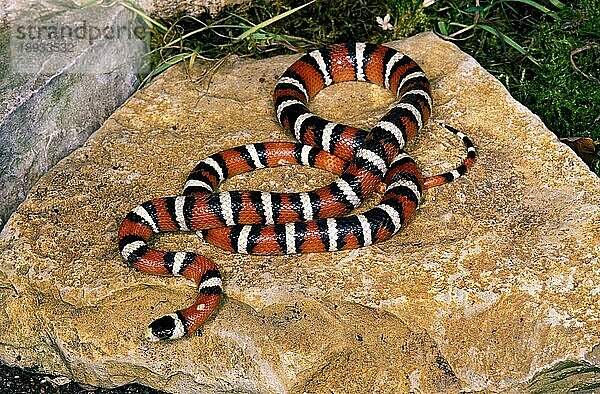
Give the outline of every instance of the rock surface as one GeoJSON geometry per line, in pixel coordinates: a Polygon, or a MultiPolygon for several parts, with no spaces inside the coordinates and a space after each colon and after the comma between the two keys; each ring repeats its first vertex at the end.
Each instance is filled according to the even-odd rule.
{"type": "MultiPolygon", "coordinates": [[[[271,96],[276,78],[297,56],[285,56],[259,61],[235,60],[212,73],[202,69],[173,68],[127,102],[80,148],[58,164],[40,180],[8,222],[0,238],[0,359],[15,365],[36,366],[92,385],[113,386],[135,381],[174,393],[364,393],[488,391],[533,392],[542,387],[582,387],[597,379],[600,362],[600,182],[570,150],[562,145],[537,117],[512,98],[497,80],[453,45],[426,33],[390,45],[414,57],[433,81],[434,116],[469,133],[480,153],[472,173],[455,183],[425,192],[425,201],[412,222],[392,240],[366,249],[336,253],[273,257],[241,256],[218,251],[189,234],[169,234],[156,241],[162,249],[199,251],[216,260],[223,271],[227,297],[218,312],[194,338],[158,344],[143,341],[144,328],[153,318],[187,305],[195,298],[195,289],[183,279],[154,277],[129,268],[118,255],[115,233],[127,210],[150,198],[177,194],[195,163],[213,152],[244,143],[291,139],[275,124],[271,96]]],[[[322,116],[364,127],[372,126],[394,98],[381,88],[349,82],[329,88],[319,95],[311,108],[322,116]]],[[[431,123],[408,148],[427,174],[450,169],[465,154],[458,139],[431,123]]],[[[317,170],[293,167],[260,171],[228,181],[224,189],[309,190],[333,178],[317,170]]]]}
{"type": "MultiPolygon", "coordinates": [[[[208,13],[214,16],[222,9],[227,6],[233,4],[239,4],[248,0],[178,0],[174,1],[162,0],[136,0],[135,2],[146,12],[151,15],[162,18],[176,18],[182,15],[187,15],[198,16],[204,13],[208,13]]],[[[59,11],[66,6],[76,6],[87,2],[82,0],[72,1],[40,0],[0,0],[0,27],[9,23],[16,19],[18,14],[24,10],[28,10],[33,7],[46,10],[54,10],[59,11]]]]}
{"type": "Polygon", "coordinates": [[[110,114],[128,98],[138,86],[140,68],[147,49],[145,41],[133,35],[111,36],[96,36],[96,29],[113,29],[128,33],[136,27],[135,14],[121,7],[90,6],[82,10],[55,3],[51,5],[43,2],[28,5],[13,4],[5,10],[11,13],[11,25],[4,29],[0,28],[0,186],[0,228],[17,205],[23,201],[29,189],[42,174],[85,141],[91,133],[98,129],[110,114]],[[72,29],[73,35],[47,33],[50,26],[62,29],[72,29]],[[76,29],[82,27],[80,39],[76,29]]]}
{"type": "Polygon", "coordinates": [[[163,18],[174,18],[183,15],[187,15],[198,16],[205,13],[215,16],[220,10],[229,5],[236,4],[240,4],[249,1],[247,0],[204,0],[200,1],[196,0],[179,0],[175,1],[163,0],[137,0],[137,3],[147,12],[153,15],[163,18]]]}

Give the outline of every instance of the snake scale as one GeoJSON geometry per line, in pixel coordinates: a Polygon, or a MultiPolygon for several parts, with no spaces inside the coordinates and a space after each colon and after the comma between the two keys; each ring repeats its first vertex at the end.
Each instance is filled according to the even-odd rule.
{"type": "Polygon", "coordinates": [[[467,156],[457,168],[447,173],[424,178],[413,160],[402,148],[427,123],[432,107],[430,83],[421,68],[409,57],[391,48],[375,44],[350,43],[334,45],[308,53],[292,64],[277,81],[274,93],[275,114],[280,124],[294,135],[298,142],[272,142],[243,145],[214,154],[199,162],[187,179],[182,195],[154,199],[137,206],[127,214],[118,231],[119,249],[124,259],[140,271],[160,275],[181,275],[196,282],[200,294],[193,305],[155,320],[148,327],[147,338],[154,341],[180,338],[197,330],[217,308],[223,290],[221,276],[215,263],[203,256],[190,252],[165,252],[150,248],[147,242],[155,234],[172,231],[196,231],[209,243],[230,252],[266,255],[337,251],[363,247],[389,239],[409,220],[417,208],[424,189],[445,184],[465,174],[475,160],[475,149],[468,137],[450,126],[444,126],[460,137],[467,148],[467,156]],[[323,119],[308,110],[309,101],[326,86],[345,81],[365,81],[389,89],[398,99],[369,132],[323,119]],[[334,182],[312,191],[296,193],[279,193],[256,191],[216,192],[218,185],[229,177],[257,169],[297,163],[330,171],[340,176],[334,182]],[[380,202],[371,209],[359,214],[348,215],[383,184],[386,188],[380,202]]]}

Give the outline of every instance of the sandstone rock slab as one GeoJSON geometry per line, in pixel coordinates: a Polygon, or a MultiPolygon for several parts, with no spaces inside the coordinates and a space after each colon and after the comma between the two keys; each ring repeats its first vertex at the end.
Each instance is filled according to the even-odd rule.
{"type": "MultiPolygon", "coordinates": [[[[195,163],[213,152],[244,143],[291,139],[274,121],[271,95],[276,79],[297,56],[285,56],[259,61],[235,60],[216,70],[173,68],[128,101],[79,149],[58,164],[35,185],[27,199],[11,217],[0,237],[0,359],[15,365],[35,366],[96,386],[114,386],[134,381],[176,393],[311,393],[456,392],[463,390],[534,392],[540,388],[593,384],[598,375],[600,332],[600,182],[570,150],[562,145],[538,118],[511,97],[502,85],[466,54],[429,33],[389,44],[414,57],[433,81],[434,117],[467,131],[480,153],[472,172],[458,182],[428,191],[415,219],[391,241],[360,250],[296,256],[263,257],[228,254],[204,244],[191,234],[168,234],[157,239],[157,245],[168,250],[195,250],[217,260],[224,275],[226,298],[218,312],[195,337],[171,343],[145,343],[143,329],[154,318],[191,303],[196,291],[183,279],[154,277],[129,269],[117,253],[116,230],[126,211],[149,198],[177,194],[195,163]]],[[[366,128],[374,124],[394,99],[383,89],[357,82],[330,87],[318,96],[312,108],[320,115],[366,128]]],[[[331,180],[331,174],[297,167],[264,170],[227,181],[225,189],[308,190],[331,180]]],[[[408,148],[426,173],[433,174],[453,167],[464,154],[458,140],[431,123],[408,148]]]]}

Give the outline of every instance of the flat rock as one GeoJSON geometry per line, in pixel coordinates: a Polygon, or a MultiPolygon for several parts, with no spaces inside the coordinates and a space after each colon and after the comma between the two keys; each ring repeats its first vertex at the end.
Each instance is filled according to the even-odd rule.
{"type": "MultiPolygon", "coordinates": [[[[84,144],[40,179],[0,235],[0,358],[9,363],[50,371],[92,385],[110,387],[134,381],[175,393],[364,393],[489,391],[529,392],[588,386],[597,381],[600,364],[600,181],[570,149],[562,145],[535,115],[513,99],[497,80],[455,46],[427,33],[389,44],[416,59],[433,82],[434,118],[463,129],[477,145],[479,157],[471,173],[457,182],[425,192],[425,200],[410,224],[393,239],[371,247],[336,253],[265,257],[230,254],[204,244],[192,234],[167,234],[155,241],[164,250],[194,250],[214,259],[223,271],[226,297],[219,310],[194,337],[167,343],[147,343],[143,338],[146,325],[155,318],[190,304],[197,294],[191,283],[181,278],[154,277],[129,268],[118,254],[116,236],[119,223],[130,209],[149,198],[179,194],[188,173],[200,159],[223,149],[251,142],[292,139],[276,124],[271,96],[277,78],[298,56],[284,56],[258,61],[235,59],[217,69],[174,67],[130,99],[84,144]]],[[[324,117],[370,128],[394,100],[386,90],[369,84],[347,83],[330,87],[318,95],[311,108],[324,117]]],[[[291,167],[263,170],[228,180],[223,189],[310,190],[331,180],[333,175],[309,168],[291,167]]],[[[457,138],[431,122],[408,147],[427,175],[447,170],[459,163],[465,152],[457,138]]]]}

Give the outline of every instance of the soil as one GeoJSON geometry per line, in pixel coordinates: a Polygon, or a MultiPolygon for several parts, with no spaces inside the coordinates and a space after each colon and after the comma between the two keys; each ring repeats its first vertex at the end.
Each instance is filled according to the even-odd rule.
{"type": "Polygon", "coordinates": [[[46,375],[18,368],[0,364],[0,394],[80,394],[84,393],[97,394],[167,394],[164,392],[136,384],[131,384],[111,389],[99,388],[85,385],[81,385],[72,381],[65,377],[50,375],[46,375]]]}

